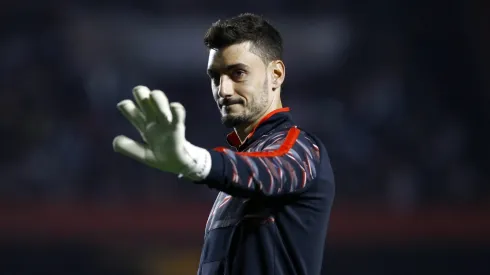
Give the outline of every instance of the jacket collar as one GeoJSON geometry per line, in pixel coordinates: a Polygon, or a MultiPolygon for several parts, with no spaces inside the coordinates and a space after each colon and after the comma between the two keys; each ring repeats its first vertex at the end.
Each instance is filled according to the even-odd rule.
{"type": "Polygon", "coordinates": [[[257,125],[254,128],[251,133],[247,136],[242,143],[235,131],[232,132],[227,135],[227,141],[229,145],[233,147],[238,151],[245,149],[249,145],[265,134],[283,124],[287,122],[291,122],[292,118],[289,112],[291,108],[286,107],[274,110],[261,119],[257,125]]]}

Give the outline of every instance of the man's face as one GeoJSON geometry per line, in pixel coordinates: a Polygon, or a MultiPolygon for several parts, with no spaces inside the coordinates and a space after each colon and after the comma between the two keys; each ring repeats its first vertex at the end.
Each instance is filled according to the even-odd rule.
{"type": "Polygon", "coordinates": [[[220,110],[223,124],[227,127],[235,127],[246,124],[252,123],[264,114],[272,102],[272,95],[269,88],[268,68],[261,58],[249,50],[251,45],[248,41],[243,43],[237,44],[218,50],[210,50],[208,64],[208,74],[211,80],[212,90],[214,98],[220,110]]]}

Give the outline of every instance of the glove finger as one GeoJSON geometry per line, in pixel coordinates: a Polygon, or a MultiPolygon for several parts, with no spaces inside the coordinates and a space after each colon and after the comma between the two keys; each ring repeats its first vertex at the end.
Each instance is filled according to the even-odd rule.
{"type": "Polygon", "coordinates": [[[156,121],[156,113],[150,101],[150,90],[145,86],[138,86],[133,89],[133,93],[135,100],[138,105],[140,109],[144,114],[147,122],[154,121],[156,121]]]}
{"type": "Polygon", "coordinates": [[[157,118],[160,123],[165,125],[169,125],[172,120],[172,112],[171,112],[169,103],[168,99],[164,93],[159,90],[155,90],[150,93],[150,98],[153,105],[154,109],[156,109],[157,118]]]}
{"type": "Polygon", "coordinates": [[[170,102],[170,107],[173,119],[172,120],[172,125],[175,126],[179,125],[180,123],[183,127],[185,125],[186,111],[183,105],[177,102],[172,102],[171,104],[170,102]]]}
{"type": "Polygon", "coordinates": [[[145,120],[146,120],[144,115],[135,105],[132,100],[123,100],[117,104],[117,107],[122,114],[140,133],[140,134],[144,133],[145,125],[145,120]]]}
{"type": "Polygon", "coordinates": [[[121,135],[114,138],[113,143],[113,147],[114,151],[131,158],[144,164],[151,166],[154,166],[151,164],[155,163],[155,158],[153,153],[148,147],[129,138],[121,135]]]}

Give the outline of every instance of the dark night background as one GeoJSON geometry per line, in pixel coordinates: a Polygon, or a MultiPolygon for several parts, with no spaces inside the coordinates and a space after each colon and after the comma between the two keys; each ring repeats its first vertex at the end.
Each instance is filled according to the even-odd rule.
{"type": "Polygon", "coordinates": [[[45,1],[17,0],[0,3],[0,100],[2,148],[0,171],[0,275],[40,274],[171,275],[196,274],[205,222],[217,192],[151,169],[114,153],[111,144],[114,136],[122,133],[137,138],[136,132],[114,107],[120,100],[131,97],[131,88],[140,84],[165,91],[171,101],[181,101],[187,109],[187,139],[196,145],[208,148],[224,146],[227,130],[221,124],[206,74],[207,53],[202,41],[205,31],[214,21],[244,12],[264,14],[283,33],[287,74],[282,101],[289,106],[297,124],[322,138],[329,151],[336,174],[337,193],[328,234],[323,274],[490,274],[490,187],[489,158],[490,50],[490,4],[483,1],[361,1],[240,1],[120,1],[45,1]]]}

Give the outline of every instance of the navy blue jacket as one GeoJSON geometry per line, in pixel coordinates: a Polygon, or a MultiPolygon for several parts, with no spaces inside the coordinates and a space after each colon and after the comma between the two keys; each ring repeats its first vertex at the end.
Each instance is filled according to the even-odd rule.
{"type": "Polygon", "coordinates": [[[210,151],[212,160],[211,172],[205,180],[198,182],[220,191],[207,221],[203,248],[199,266],[198,275],[246,274],[251,275],[283,275],[294,274],[317,275],[321,272],[323,253],[330,213],[334,197],[334,177],[327,152],[323,144],[317,138],[298,128],[293,122],[287,108],[283,108],[274,111],[264,118],[241,145],[236,134],[228,134],[228,142],[237,149],[219,148],[210,151]]]}

